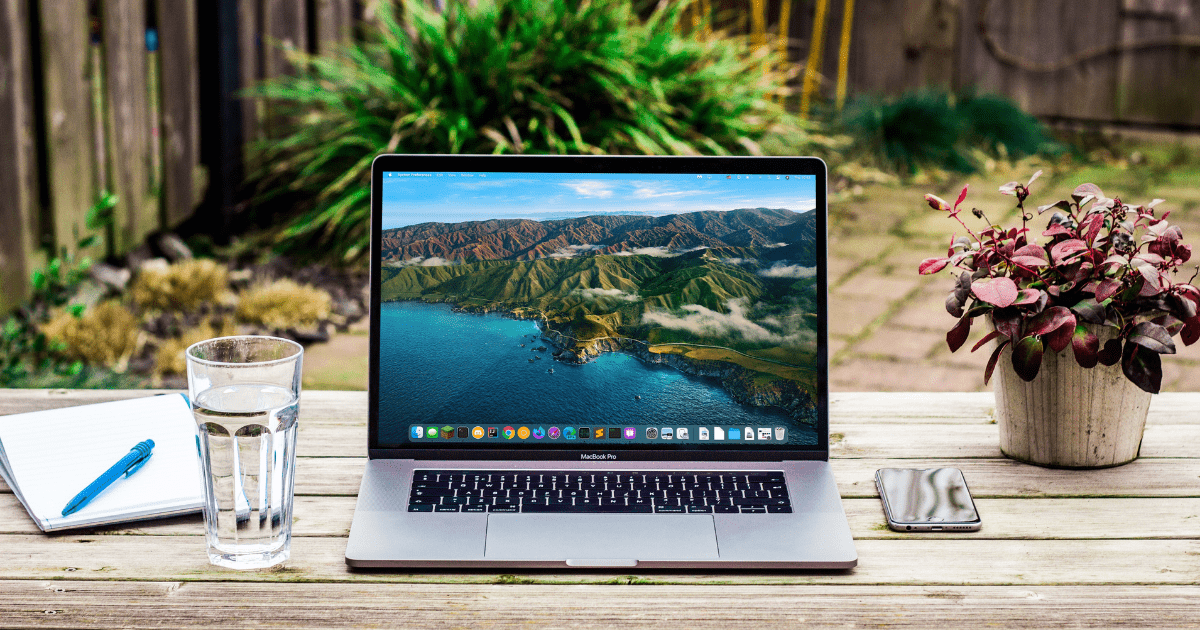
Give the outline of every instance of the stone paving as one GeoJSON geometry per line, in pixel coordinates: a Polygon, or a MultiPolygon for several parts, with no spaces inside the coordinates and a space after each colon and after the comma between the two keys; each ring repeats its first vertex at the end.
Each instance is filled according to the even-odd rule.
{"type": "MultiPolygon", "coordinates": [[[[829,206],[830,349],[831,362],[830,385],[831,391],[984,391],[983,369],[990,353],[987,346],[972,354],[969,349],[984,334],[978,325],[963,348],[952,354],[945,344],[945,334],[954,321],[942,305],[953,280],[948,271],[921,277],[917,272],[919,261],[943,253],[959,225],[923,203],[923,186],[875,186],[866,189],[863,194],[834,199],[829,206]]],[[[1200,262],[1200,182],[1196,173],[1176,175],[1140,194],[1130,193],[1140,187],[1135,172],[1098,182],[1108,195],[1126,196],[1132,203],[1148,202],[1151,195],[1169,200],[1157,209],[1172,211],[1171,221],[1183,229],[1185,242],[1193,244],[1200,262]]],[[[367,331],[362,328],[307,350],[305,388],[366,389],[367,331]]],[[[998,185],[1011,179],[1026,180],[1029,173],[1023,171],[989,174],[927,190],[953,201],[964,182],[972,185],[967,205],[983,210],[989,219],[1007,226],[1015,224],[1014,198],[997,194],[998,185]]],[[[1177,355],[1164,357],[1163,391],[1200,391],[1200,345],[1182,347],[1177,355]]],[[[1076,171],[1065,177],[1043,176],[1034,186],[1031,207],[1067,197],[1074,187],[1089,180],[1087,171],[1076,171]]],[[[964,218],[973,230],[982,223],[964,212],[964,218]]],[[[1044,217],[1030,224],[1042,228],[1044,217]]]]}

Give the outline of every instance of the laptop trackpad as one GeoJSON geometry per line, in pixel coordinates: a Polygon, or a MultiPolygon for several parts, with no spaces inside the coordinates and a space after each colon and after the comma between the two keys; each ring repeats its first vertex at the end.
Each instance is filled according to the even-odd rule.
{"type": "Polygon", "coordinates": [[[485,558],[521,560],[562,560],[574,565],[605,564],[588,562],[594,560],[626,561],[719,559],[713,518],[708,515],[673,515],[669,514],[637,515],[602,514],[575,515],[563,514],[549,515],[492,513],[488,515],[485,558]]]}

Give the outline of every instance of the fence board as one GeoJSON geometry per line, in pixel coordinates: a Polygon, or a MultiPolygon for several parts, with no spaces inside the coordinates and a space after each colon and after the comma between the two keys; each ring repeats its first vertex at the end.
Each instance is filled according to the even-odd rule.
{"type": "Polygon", "coordinates": [[[314,17],[316,29],[317,52],[323,54],[337,50],[337,47],[349,42],[353,33],[353,0],[317,0],[314,17]]]}
{"type": "MultiPolygon", "coordinates": [[[[80,235],[86,233],[86,213],[96,197],[92,179],[94,170],[92,135],[91,93],[86,66],[86,54],[89,49],[88,18],[85,2],[38,2],[41,30],[43,86],[46,127],[47,174],[55,251],[63,247],[73,251],[80,235]]],[[[104,252],[103,244],[98,244],[88,253],[95,255],[104,252]]]]}
{"type": "MultiPolygon", "coordinates": [[[[1164,123],[1200,125],[1200,100],[1195,99],[1200,87],[1200,47],[1167,47],[1121,52],[1117,62],[1120,79],[1116,118],[1141,123],[1164,123]]],[[[1122,22],[1120,40],[1122,45],[1131,45],[1152,40],[1166,40],[1185,36],[1200,37],[1200,1],[1122,0],[1122,22]]]]}
{"type": "MultiPolygon", "coordinates": [[[[955,48],[959,22],[956,2],[949,0],[878,0],[856,2],[850,54],[850,81],[856,91],[894,94],[927,86],[952,87],[955,76],[955,48]]],[[[827,50],[826,76],[836,77],[837,49],[827,50]]],[[[840,20],[834,20],[830,34],[835,45],[840,37],[840,20]]]]}
{"type": "Polygon", "coordinates": [[[31,44],[27,31],[29,20],[27,0],[0,0],[0,162],[4,165],[0,172],[0,226],[5,226],[0,232],[0,316],[15,307],[29,290],[29,275],[35,263],[40,234],[35,150],[31,44]]]}
{"type": "MultiPolygon", "coordinates": [[[[246,88],[255,84],[262,78],[263,50],[261,0],[237,0],[237,26],[239,78],[241,87],[246,88]]],[[[262,139],[262,103],[259,99],[241,98],[243,146],[247,147],[252,143],[262,139]]]]}
{"type": "Polygon", "coordinates": [[[117,251],[126,251],[139,245],[146,235],[159,227],[157,200],[150,197],[150,129],[147,87],[145,35],[144,26],[146,22],[145,3],[140,0],[104,0],[102,7],[107,112],[109,132],[108,149],[111,189],[119,198],[115,224],[117,251]]]}
{"type": "Polygon", "coordinates": [[[189,217],[202,195],[203,178],[199,172],[199,114],[196,0],[158,0],[158,15],[167,18],[159,21],[160,52],[162,73],[161,86],[163,181],[162,202],[165,227],[173,227],[189,217]]]}

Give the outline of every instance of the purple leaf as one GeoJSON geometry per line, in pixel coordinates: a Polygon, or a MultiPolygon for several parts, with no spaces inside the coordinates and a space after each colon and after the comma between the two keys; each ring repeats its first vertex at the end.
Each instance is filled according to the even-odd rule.
{"type": "Polygon", "coordinates": [[[1018,298],[1014,302],[1013,306],[1022,306],[1031,304],[1035,304],[1043,293],[1037,289],[1024,289],[1019,292],[1018,298]]]}
{"type": "Polygon", "coordinates": [[[1039,372],[1044,350],[1043,342],[1036,336],[1031,335],[1020,340],[1014,346],[1012,359],[1014,369],[1020,378],[1028,382],[1033,380],[1039,372]]]}
{"type": "Polygon", "coordinates": [[[1121,291],[1122,284],[1119,280],[1111,279],[1104,279],[1096,289],[1095,296],[1096,302],[1104,302],[1121,291]]]}
{"type": "Polygon", "coordinates": [[[1031,177],[1028,181],[1025,186],[1028,189],[1031,184],[1035,181],[1041,176],[1043,172],[1042,170],[1037,170],[1031,177]]]}
{"type": "Polygon", "coordinates": [[[1103,191],[1097,186],[1091,183],[1086,183],[1077,187],[1073,192],[1071,196],[1080,204],[1085,203],[1081,200],[1089,195],[1097,199],[1105,198],[1103,191]]]}
{"type": "Polygon", "coordinates": [[[963,301],[958,295],[957,291],[951,291],[945,301],[945,308],[949,314],[957,318],[961,318],[963,315],[963,301]]]}
{"type": "Polygon", "coordinates": [[[957,209],[960,204],[965,200],[968,191],[969,185],[964,185],[954,205],[954,209],[957,209]]]}
{"type": "Polygon", "coordinates": [[[1041,235],[1049,237],[1062,236],[1072,236],[1072,232],[1071,232],[1061,224],[1056,224],[1046,229],[1041,235]]]}
{"type": "Polygon", "coordinates": [[[1033,256],[1014,256],[1012,259],[1013,263],[1020,265],[1024,267],[1034,268],[1048,266],[1048,262],[1041,258],[1033,256]]]}
{"type": "Polygon", "coordinates": [[[1006,338],[1005,340],[999,343],[990,357],[985,370],[985,379],[984,384],[987,384],[991,377],[997,364],[999,358],[1004,348],[1012,342],[1006,338]]]}
{"type": "Polygon", "coordinates": [[[1159,354],[1174,354],[1176,349],[1170,334],[1162,325],[1150,322],[1141,322],[1135,326],[1127,339],[1128,343],[1133,343],[1159,354]]]}
{"type": "Polygon", "coordinates": [[[1015,250],[1014,256],[1030,256],[1037,257],[1043,260],[1048,260],[1045,250],[1042,246],[1034,244],[1027,244],[1015,250]]]}
{"type": "Polygon", "coordinates": [[[1075,254],[1088,249],[1087,245],[1084,241],[1077,239],[1070,239],[1057,243],[1051,247],[1050,254],[1057,264],[1063,264],[1065,260],[1075,254]]]}
{"type": "Polygon", "coordinates": [[[1031,320],[1026,331],[1026,335],[1043,335],[1055,331],[1064,326],[1075,326],[1075,316],[1066,307],[1054,306],[1046,309],[1031,320]]]}
{"type": "Polygon", "coordinates": [[[1000,186],[998,190],[1001,194],[1010,195],[1015,195],[1017,187],[1022,185],[1017,181],[1011,181],[1007,183],[1000,186]]]}
{"type": "Polygon", "coordinates": [[[996,338],[1002,336],[1000,332],[994,330],[988,334],[974,345],[971,350],[972,353],[976,351],[988,342],[996,338]]]}
{"type": "Polygon", "coordinates": [[[946,335],[947,343],[951,352],[957,351],[965,342],[969,334],[971,325],[971,318],[967,317],[963,317],[959,321],[946,335]]]}
{"type": "Polygon", "coordinates": [[[940,257],[935,258],[929,258],[922,261],[919,266],[919,271],[920,275],[929,275],[938,272],[947,266],[950,262],[950,258],[940,257]]]}
{"type": "Polygon", "coordinates": [[[1105,315],[1105,308],[1099,305],[1095,299],[1090,298],[1086,298],[1075,304],[1071,309],[1077,315],[1077,320],[1081,319],[1087,322],[1095,324],[1099,324],[1103,323],[1105,315]]]}
{"type": "Polygon", "coordinates": [[[1064,210],[1070,210],[1070,202],[1067,200],[1060,200],[1054,203],[1037,207],[1039,215],[1050,209],[1057,208],[1064,210]]]}
{"type": "Polygon", "coordinates": [[[926,194],[925,199],[931,208],[949,212],[951,209],[949,205],[946,201],[935,195],[931,194],[926,194]]]}
{"type": "Polygon", "coordinates": [[[1009,278],[1003,277],[995,278],[982,278],[972,283],[972,291],[976,297],[985,302],[1001,308],[1011,305],[1017,299],[1018,291],[1016,284],[1009,278]]]}
{"type": "Polygon", "coordinates": [[[1043,339],[1045,343],[1053,352],[1058,353],[1066,349],[1071,343],[1075,328],[1074,321],[1072,325],[1060,327],[1044,335],[1043,339]]]}
{"type": "Polygon", "coordinates": [[[1181,339],[1185,345],[1189,346],[1196,342],[1200,337],[1200,316],[1187,320],[1184,327],[1181,332],[1181,339]]]}
{"type": "Polygon", "coordinates": [[[1101,213],[1093,213],[1085,218],[1080,225],[1080,232],[1088,243],[1093,243],[1103,226],[1105,215],[1101,213]]]}
{"type": "Polygon", "coordinates": [[[1072,338],[1071,343],[1076,360],[1079,365],[1084,368],[1092,368],[1098,363],[1099,340],[1098,336],[1089,331],[1087,328],[1080,324],[1075,327],[1072,338]]]}
{"type": "Polygon", "coordinates": [[[1108,366],[1114,365],[1121,360],[1121,345],[1119,337],[1107,341],[1102,349],[1097,353],[1098,362],[1103,365],[1108,366]]]}
{"type": "Polygon", "coordinates": [[[1021,317],[1019,312],[1015,309],[1008,309],[1001,311],[994,311],[992,315],[993,321],[995,326],[1002,334],[1010,339],[1016,339],[1020,334],[1021,317]]]}
{"type": "Polygon", "coordinates": [[[1126,343],[1122,357],[1122,370],[1126,377],[1144,391],[1154,394],[1159,393],[1162,379],[1161,358],[1159,354],[1136,343],[1126,343]]]}

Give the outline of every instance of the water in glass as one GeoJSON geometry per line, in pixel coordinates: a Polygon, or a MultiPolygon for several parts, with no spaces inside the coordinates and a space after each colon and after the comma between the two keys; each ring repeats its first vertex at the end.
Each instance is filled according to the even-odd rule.
{"type": "Polygon", "coordinates": [[[204,462],[206,513],[217,517],[206,521],[209,555],[212,564],[236,568],[258,568],[272,566],[288,559],[290,551],[298,398],[290,389],[266,384],[240,383],[214,387],[197,394],[193,402],[193,410],[198,429],[198,445],[204,462]]]}

